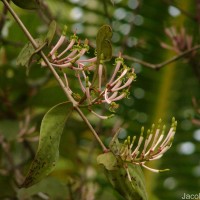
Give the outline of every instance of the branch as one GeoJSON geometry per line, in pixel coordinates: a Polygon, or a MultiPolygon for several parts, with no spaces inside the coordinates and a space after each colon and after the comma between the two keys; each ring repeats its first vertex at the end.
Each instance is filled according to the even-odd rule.
{"type": "Polygon", "coordinates": [[[198,45],[194,47],[181,53],[178,55],[171,58],[170,59],[160,63],[156,64],[149,63],[145,61],[138,59],[137,58],[126,55],[123,55],[123,59],[124,58],[128,60],[133,61],[142,65],[149,68],[156,70],[158,70],[169,64],[174,62],[180,59],[196,50],[199,50],[200,49],[200,45],[198,45]]]}
{"type": "MultiPolygon", "coordinates": [[[[40,54],[46,64],[49,68],[60,85],[62,89],[68,98],[70,102],[72,102],[74,108],[79,114],[82,118],[85,123],[86,123],[93,134],[94,137],[96,138],[103,150],[104,151],[108,150],[107,149],[89,122],[82,112],[78,106],[78,101],[77,103],[71,95],[70,92],[54,68],[51,64],[46,56],[41,49],[38,53],[40,54]]],[[[1,0],[3,3],[7,8],[12,15],[27,37],[35,49],[36,50],[38,50],[39,46],[26,28],[23,23],[19,18],[13,9],[12,9],[7,1],[8,0],[1,0]]]]}

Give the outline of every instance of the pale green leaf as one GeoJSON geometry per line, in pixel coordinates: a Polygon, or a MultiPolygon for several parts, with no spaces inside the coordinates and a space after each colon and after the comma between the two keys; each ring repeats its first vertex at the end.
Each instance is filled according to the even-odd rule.
{"type": "Polygon", "coordinates": [[[102,164],[107,170],[113,170],[117,167],[114,166],[117,164],[117,161],[113,153],[111,152],[106,152],[108,153],[100,154],[97,158],[97,162],[98,164],[102,164]]]}

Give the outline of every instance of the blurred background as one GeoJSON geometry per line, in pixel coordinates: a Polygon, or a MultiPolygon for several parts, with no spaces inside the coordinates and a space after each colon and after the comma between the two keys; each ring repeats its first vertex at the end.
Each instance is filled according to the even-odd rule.
{"type": "MultiPolygon", "coordinates": [[[[121,101],[115,117],[109,120],[101,121],[90,114],[86,113],[88,118],[107,146],[115,127],[123,127],[119,138],[124,139],[127,135],[138,135],[142,126],[147,130],[155,122],[162,118],[168,129],[173,115],[178,122],[178,126],[173,145],[169,151],[158,161],[151,163],[151,167],[159,169],[170,168],[170,171],[157,174],[144,169],[147,191],[150,200],[173,200],[180,199],[185,194],[200,194],[200,115],[200,59],[199,50],[193,51],[179,59],[166,65],[162,63],[199,45],[200,9],[200,0],[186,0],[182,1],[174,0],[156,0],[152,1],[144,0],[42,0],[40,8],[36,11],[24,10],[10,3],[35,39],[47,33],[49,24],[54,18],[58,25],[56,41],[64,25],[68,26],[67,35],[68,39],[75,31],[81,40],[88,39],[91,45],[95,48],[95,39],[98,29],[104,24],[109,24],[113,30],[112,42],[113,46],[113,58],[107,65],[108,73],[112,71],[115,56],[121,51],[127,65],[134,67],[138,79],[132,85],[129,98],[121,101]]],[[[64,200],[72,199],[123,200],[112,188],[105,176],[101,167],[97,166],[96,158],[101,151],[87,127],[75,113],[67,123],[61,139],[60,150],[60,158],[55,169],[51,175],[36,185],[28,189],[18,189],[17,185],[24,177],[37,149],[40,124],[43,116],[53,105],[66,100],[65,96],[52,75],[46,68],[42,68],[36,63],[31,66],[27,76],[26,67],[16,66],[16,58],[28,40],[1,2],[0,5],[0,138],[0,199],[53,199],[64,200]]],[[[69,71],[70,85],[74,90],[78,90],[78,86],[69,71]]],[[[109,109],[105,107],[102,112],[109,114],[109,109]]],[[[94,56],[94,49],[90,49],[90,55],[94,56]]]]}

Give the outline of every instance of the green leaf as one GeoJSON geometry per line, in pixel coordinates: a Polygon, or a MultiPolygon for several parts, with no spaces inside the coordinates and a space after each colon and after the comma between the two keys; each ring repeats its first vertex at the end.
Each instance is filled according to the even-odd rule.
{"type": "Polygon", "coordinates": [[[27,0],[29,1],[25,0],[12,0],[13,3],[21,8],[30,10],[34,10],[38,8],[39,8],[40,4],[40,0],[27,0]]]}
{"type": "Polygon", "coordinates": [[[50,45],[51,41],[52,41],[56,31],[56,21],[53,20],[50,24],[49,26],[49,30],[46,37],[45,42],[46,40],[48,47],[50,45]]]}
{"type": "Polygon", "coordinates": [[[14,4],[21,8],[25,9],[29,9],[30,10],[39,8],[40,2],[40,0],[12,0],[14,4]]]}
{"type": "Polygon", "coordinates": [[[96,38],[96,47],[97,57],[96,66],[97,66],[94,74],[92,84],[94,84],[95,80],[96,80],[99,68],[100,61],[109,61],[112,57],[112,44],[111,46],[112,31],[111,27],[108,25],[103,25],[98,31],[96,38]]]}
{"type": "Polygon", "coordinates": [[[45,115],[42,121],[41,126],[39,144],[37,152],[35,157],[31,165],[25,180],[21,186],[22,187],[26,187],[26,188],[31,186],[38,182],[48,175],[54,168],[57,161],[59,157],[59,150],[60,138],[64,127],[66,122],[72,111],[72,104],[69,102],[64,102],[66,103],[61,103],[55,106],[48,111],[45,115]]]}
{"type": "Polygon", "coordinates": [[[97,159],[98,164],[100,164],[104,166],[104,171],[109,181],[115,189],[118,192],[127,200],[147,200],[147,193],[146,195],[144,176],[140,166],[129,163],[125,163],[115,155],[111,152],[107,152],[98,156],[97,159]]]}
{"type": "Polygon", "coordinates": [[[97,163],[100,164],[105,165],[103,166],[107,169],[105,170],[112,170],[116,169],[116,166],[117,162],[116,158],[112,152],[106,152],[108,153],[100,154],[97,158],[97,163]]]}
{"type": "Polygon", "coordinates": [[[96,43],[97,59],[97,67],[98,65],[100,60],[104,60],[107,61],[111,59],[112,57],[112,44],[111,46],[112,31],[111,27],[108,25],[103,25],[98,31],[96,39],[96,43]]]}
{"type": "MultiPolygon", "coordinates": [[[[29,41],[23,48],[17,58],[17,65],[20,65],[28,67],[29,66],[31,62],[33,57],[37,52],[33,46],[29,41]]],[[[39,38],[35,39],[36,40],[34,41],[38,44],[39,48],[43,47],[46,43],[43,38],[39,38]]]]}

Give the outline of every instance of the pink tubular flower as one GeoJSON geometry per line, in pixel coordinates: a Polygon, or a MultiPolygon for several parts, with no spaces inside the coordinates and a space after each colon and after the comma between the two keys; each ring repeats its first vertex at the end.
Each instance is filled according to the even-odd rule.
{"type": "Polygon", "coordinates": [[[61,34],[60,38],[57,43],[54,47],[49,54],[50,56],[54,55],[58,48],[62,45],[65,40],[66,36],[66,32],[67,28],[65,25],[62,35],[61,34]]]}
{"type": "Polygon", "coordinates": [[[58,58],[62,57],[68,50],[70,50],[78,39],[78,37],[74,34],[71,38],[71,40],[68,46],[67,45],[67,49],[66,47],[64,51],[63,49],[63,53],[62,51],[57,57],[58,58]]]}

